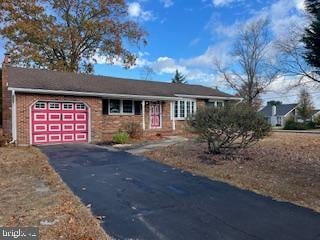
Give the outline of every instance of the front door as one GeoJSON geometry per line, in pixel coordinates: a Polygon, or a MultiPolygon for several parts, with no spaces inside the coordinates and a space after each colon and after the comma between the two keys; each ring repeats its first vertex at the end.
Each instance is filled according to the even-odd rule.
{"type": "Polygon", "coordinates": [[[161,128],[161,107],[160,103],[151,103],[150,108],[150,114],[151,124],[151,128],[161,128]]]}

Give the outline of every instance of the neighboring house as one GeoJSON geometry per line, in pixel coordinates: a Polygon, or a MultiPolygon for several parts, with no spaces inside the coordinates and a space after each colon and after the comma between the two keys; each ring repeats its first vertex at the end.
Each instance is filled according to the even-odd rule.
{"type": "Polygon", "coordinates": [[[145,134],[154,134],[158,133],[169,134],[178,133],[184,129],[183,125],[187,116],[206,104],[212,104],[216,106],[222,106],[227,101],[238,101],[242,99],[214,89],[198,85],[177,84],[149,81],[135,80],[71,73],[13,67],[9,65],[9,59],[5,58],[2,71],[3,101],[3,129],[6,134],[11,134],[14,141],[19,145],[64,143],[71,142],[98,142],[109,140],[125,122],[139,122],[145,134]]]}
{"type": "Polygon", "coordinates": [[[259,111],[271,125],[272,126],[282,127],[284,126],[287,119],[291,117],[295,119],[297,118],[297,112],[296,107],[297,109],[298,104],[286,104],[278,103],[280,104],[273,105],[269,104],[259,111]]]}

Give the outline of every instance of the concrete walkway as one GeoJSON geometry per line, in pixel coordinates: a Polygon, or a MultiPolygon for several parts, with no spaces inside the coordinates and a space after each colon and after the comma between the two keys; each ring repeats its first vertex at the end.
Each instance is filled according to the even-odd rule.
{"type": "Polygon", "coordinates": [[[316,130],[279,130],[281,129],[277,130],[275,129],[271,131],[273,132],[288,133],[306,134],[320,134],[320,130],[314,129],[316,130]]]}
{"type": "Polygon", "coordinates": [[[170,136],[165,139],[164,139],[157,141],[148,141],[143,143],[137,144],[128,144],[118,145],[114,145],[113,148],[128,152],[129,153],[136,155],[138,155],[145,152],[167,147],[178,143],[186,142],[189,139],[179,136],[170,136]]]}

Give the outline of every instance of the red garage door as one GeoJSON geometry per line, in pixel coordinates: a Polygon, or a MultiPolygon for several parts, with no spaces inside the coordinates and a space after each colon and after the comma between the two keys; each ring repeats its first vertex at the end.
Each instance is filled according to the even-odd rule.
{"type": "Polygon", "coordinates": [[[77,142],[88,142],[88,109],[86,105],[82,103],[58,102],[50,102],[38,101],[32,106],[31,113],[32,117],[31,122],[32,140],[32,144],[38,145],[39,144],[70,143],[77,142]]]}

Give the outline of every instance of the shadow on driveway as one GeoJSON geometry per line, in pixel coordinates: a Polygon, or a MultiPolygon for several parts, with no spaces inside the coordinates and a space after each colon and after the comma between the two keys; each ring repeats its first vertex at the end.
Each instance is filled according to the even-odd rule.
{"type": "Polygon", "coordinates": [[[125,152],[114,152],[92,145],[58,145],[54,146],[44,146],[40,149],[47,155],[51,164],[75,194],[79,196],[85,205],[90,204],[94,215],[106,216],[102,225],[108,234],[117,239],[176,239],[186,240],[190,239],[231,240],[251,240],[255,239],[276,240],[320,240],[320,214],[308,209],[284,202],[275,201],[270,198],[258,195],[252,192],[239,189],[224,183],[197,176],[150,160],[143,157],[135,156],[125,152]]]}

